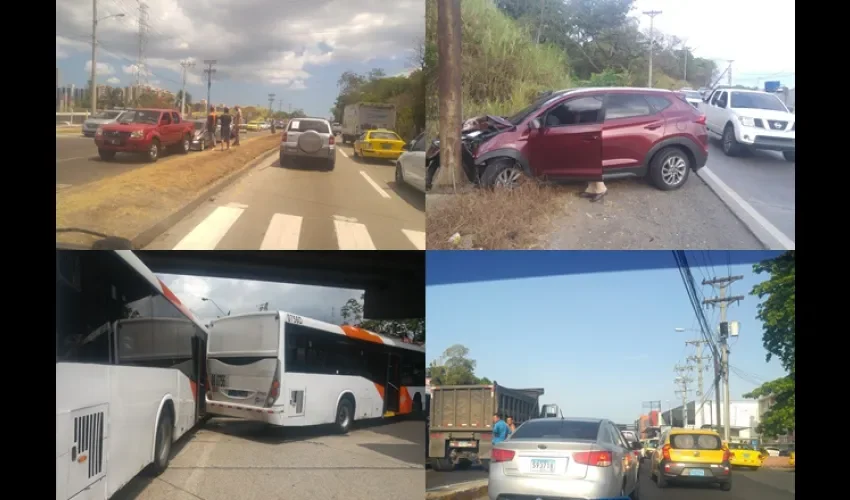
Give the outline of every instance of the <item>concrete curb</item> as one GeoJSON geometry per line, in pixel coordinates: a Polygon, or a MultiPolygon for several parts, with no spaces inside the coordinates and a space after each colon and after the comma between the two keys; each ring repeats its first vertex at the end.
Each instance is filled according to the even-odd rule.
{"type": "Polygon", "coordinates": [[[775,250],[795,250],[795,242],[789,238],[760,214],[706,166],[699,170],[697,174],[726,205],[741,222],[751,231],[766,249],[775,250]]]}
{"type": "Polygon", "coordinates": [[[279,149],[277,146],[256,157],[240,169],[234,172],[203,193],[195,199],[130,240],[134,249],[141,249],[148,245],[168,229],[188,215],[211,197],[217,194],[232,184],[242,176],[274,155],[278,153],[279,149]]]}
{"type": "Polygon", "coordinates": [[[476,500],[487,495],[487,490],[488,480],[479,480],[436,488],[426,491],[425,500],[476,500]]]}

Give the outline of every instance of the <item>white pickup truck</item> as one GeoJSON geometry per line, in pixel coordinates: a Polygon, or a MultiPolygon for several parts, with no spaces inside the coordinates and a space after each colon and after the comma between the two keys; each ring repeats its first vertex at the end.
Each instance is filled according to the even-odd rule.
{"type": "Polygon", "coordinates": [[[732,88],[717,88],[699,108],[706,115],[706,125],[709,135],[721,139],[723,152],[728,156],[735,156],[745,149],[780,151],[788,162],[795,162],[795,114],[791,113],[782,101],[772,94],[760,91],[732,88]]]}

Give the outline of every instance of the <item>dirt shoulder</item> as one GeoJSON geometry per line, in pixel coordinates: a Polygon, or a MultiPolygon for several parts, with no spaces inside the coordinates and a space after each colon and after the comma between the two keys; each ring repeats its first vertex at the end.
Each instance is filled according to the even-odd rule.
{"type": "MultiPolygon", "coordinates": [[[[195,200],[205,192],[241,170],[254,159],[275,148],[279,142],[279,135],[264,135],[243,140],[242,145],[223,152],[217,149],[181,155],[166,156],[156,163],[112,177],[56,192],[56,228],[80,228],[130,240],[195,200]]],[[[88,245],[98,238],[74,232],[57,233],[57,242],[88,245]]]]}
{"type": "Polygon", "coordinates": [[[459,195],[428,195],[427,249],[630,249],[763,249],[763,245],[698,176],[693,175],[682,189],[663,193],[641,180],[623,180],[608,183],[608,194],[602,202],[592,203],[577,196],[586,187],[581,184],[542,186],[534,184],[522,193],[497,194],[478,189],[459,195]],[[457,232],[461,237],[452,239],[457,232]]]}

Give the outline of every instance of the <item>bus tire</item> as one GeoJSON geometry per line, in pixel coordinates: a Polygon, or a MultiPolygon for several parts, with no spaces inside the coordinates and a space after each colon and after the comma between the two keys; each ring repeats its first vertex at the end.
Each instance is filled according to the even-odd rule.
{"type": "Polygon", "coordinates": [[[422,411],[423,411],[421,397],[418,393],[413,397],[412,408],[412,412],[415,417],[421,417],[422,411]]]}
{"type": "Polygon", "coordinates": [[[335,423],[338,431],[343,434],[348,433],[354,418],[354,406],[352,398],[348,395],[344,395],[340,401],[336,412],[335,423]]]}
{"type": "Polygon", "coordinates": [[[149,474],[153,476],[157,476],[164,472],[170,461],[170,456],[173,434],[173,420],[170,408],[166,406],[161,413],[156,430],[156,437],[154,453],[154,459],[149,468],[149,474]]]}

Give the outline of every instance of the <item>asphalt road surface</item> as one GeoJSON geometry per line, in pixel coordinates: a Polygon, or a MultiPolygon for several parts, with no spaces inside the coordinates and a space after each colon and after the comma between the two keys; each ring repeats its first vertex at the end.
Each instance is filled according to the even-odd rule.
{"type": "Polygon", "coordinates": [[[422,461],[424,445],[424,422],[407,420],[390,423],[382,420],[371,425],[359,425],[346,436],[337,435],[325,427],[276,429],[254,422],[214,418],[198,430],[180,441],[172,452],[171,464],[159,478],[137,477],[115,495],[115,500],[187,500],[320,499],[371,500],[379,498],[406,500],[422,500],[425,486],[422,461]]]}
{"type": "MultiPolygon", "coordinates": [[[[114,161],[104,162],[99,158],[93,139],[85,136],[73,134],[56,134],[56,191],[62,189],[95,181],[149,165],[145,160],[137,156],[126,154],[118,154],[114,161]]],[[[256,132],[243,132],[243,137],[266,133],[270,131],[256,132]]]]}
{"type": "Polygon", "coordinates": [[[352,158],[351,146],[338,146],[335,170],[329,171],[306,163],[300,167],[280,168],[277,154],[260,165],[170,228],[146,248],[154,250],[297,250],[425,250],[425,196],[408,186],[395,185],[393,163],[358,161],[352,158]]]}
{"type": "Polygon", "coordinates": [[[480,466],[475,465],[465,470],[456,469],[450,472],[437,472],[428,467],[426,471],[426,487],[429,489],[442,486],[479,480],[486,480],[488,477],[488,472],[480,466]]]}
{"type": "Polygon", "coordinates": [[[716,141],[712,141],[707,165],[723,182],[737,193],[771,223],[791,240],[795,240],[795,163],[787,162],[780,153],[756,151],[747,153],[739,157],[727,157],[722,151],[716,141]]]}

